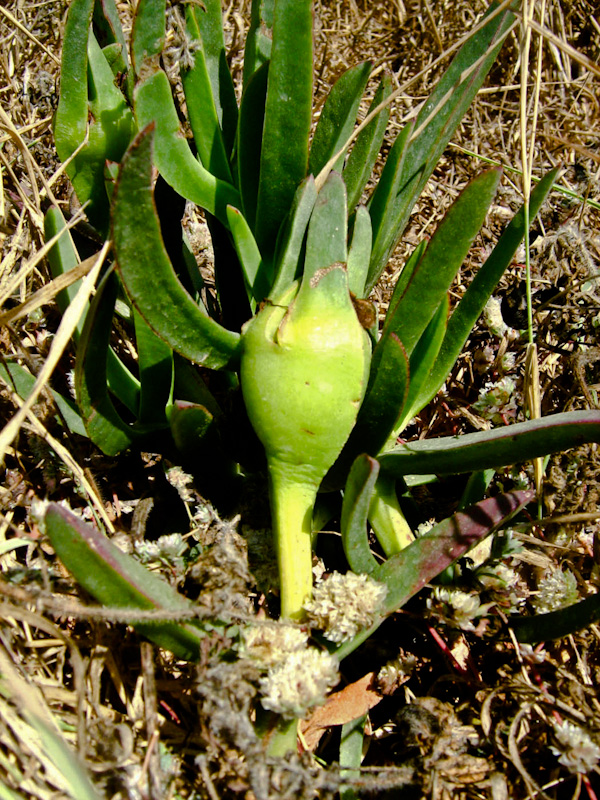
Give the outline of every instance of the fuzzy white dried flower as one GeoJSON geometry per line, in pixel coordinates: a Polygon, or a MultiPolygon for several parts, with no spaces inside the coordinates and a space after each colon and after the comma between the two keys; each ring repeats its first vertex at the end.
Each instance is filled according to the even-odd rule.
{"type": "Polygon", "coordinates": [[[503,336],[505,332],[509,329],[502,316],[500,299],[495,296],[491,296],[485,306],[483,312],[483,320],[485,325],[491,333],[499,337],[503,336]]]}
{"type": "Polygon", "coordinates": [[[194,481],[193,477],[178,466],[170,467],[166,472],[166,476],[167,480],[176,490],[184,503],[192,502],[195,498],[191,488],[194,481]]]}
{"type": "Polygon", "coordinates": [[[184,569],[183,555],[187,549],[186,542],[181,533],[174,533],[160,536],[156,541],[143,541],[135,543],[135,552],[142,563],[150,564],[155,563],[168,564],[178,570],[184,569]]]}
{"type": "Polygon", "coordinates": [[[323,703],[327,692],[339,682],[338,663],[333,655],[312,648],[292,652],[285,660],[270,668],[268,674],[259,681],[259,688],[262,695],[261,703],[265,709],[270,710],[287,717],[301,717],[312,707],[323,703]]]}
{"type": "Polygon", "coordinates": [[[351,639],[374,622],[376,614],[387,594],[387,586],[375,581],[367,575],[358,575],[352,572],[344,574],[334,572],[328,578],[317,583],[313,591],[312,599],[304,605],[310,622],[324,633],[327,639],[333,642],[340,643],[351,639]]]}
{"type": "Polygon", "coordinates": [[[266,668],[281,662],[290,654],[302,650],[307,647],[308,637],[306,631],[299,627],[284,621],[275,624],[253,625],[242,631],[242,640],[237,648],[242,655],[262,663],[266,668]]]}
{"type": "Polygon", "coordinates": [[[515,394],[516,388],[515,382],[511,377],[506,376],[495,382],[487,382],[480,391],[478,400],[472,404],[472,408],[483,418],[497,423],[501,423],[504,416],[514,416],[517,409],[515,394]]]}
{"type": "Polygon", "coordinates": [[[558,761],[572,773],[586,774],[594,768],[600,759],[600,748],[583,729],[567,721],[555,724],[554,731],[558,746],[551,746],[552,753],[558,757],[558,761]]]}
{"type": "Polygon", "coordinates": [[[427,605],[430,610],[442,617],[447,623],[455,625],[465,631],[472,631],[476,629],[473,620],[485,614],[494,603],[481,604],[479,596],[475,593],[468,593],[460,590],[443,587],[435,587],[431,597],[427,600],[427,605]]]}
{"type": "Polygon", "coordinates": [[[532,603],[537,613],[547,613],[571,605],[579,600],[576,578],[570,570],[557,568],[546,573],[539,583],[538,592],[532,599],[532,603]]]}

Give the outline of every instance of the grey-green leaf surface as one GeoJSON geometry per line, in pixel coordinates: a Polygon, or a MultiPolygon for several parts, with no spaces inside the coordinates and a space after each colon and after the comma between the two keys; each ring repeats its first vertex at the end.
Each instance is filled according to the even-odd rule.
{"type": "Polygon", "coordinates": [[[235,361],[239,335],[224,328],[202,312],[178,280],[164,248],[153,202],[152,185],[152,129],[148,128],[137,137],[124,159],[113,201],[113,239],[117,265],[125,287],[132,301],[151,328],[177,352],[189,359],[208,367],[218,369],[235,361]]]}
{"type": "Polygon", "coordinates": [[[153,123],[155,127],[154,160],[159,171],[169,185],[182,196],[200,206],[218,218],[223,224],[227,224],[226,208],[228,204],[240,208],[240,199],[237,190],[230,184],[217,178],[206,170],[193,155],[187,142],[182,133],[167,75],[162,71],[157,71],[138,83],[135,92],[135,111],[140,130],[153,123]]]}
{"type": "Polygon", "coordinates": [[[372,234],[371,219],[366,207],[361,205],[356,210],[354,217],[351,243],[349,249],[347,266],[349,289],[356,297],[363,298],[372,247],[372,234]]]}
{"type": "MultiPolygon", "coordinates": [[[[446,146],[482,84],[497,56],[508,31],[515,21],[515,15],[508,7],[498,13],[462,46],[417,116],[415,127],[416,134],[411,142],[397,184],[398,190],[392,198],[384,234],[377,237],[377,243],[373,251],[367,289],[369,293],[378,280],[407,223],[411,211],[446,146]]],[[[493,2],[484,16],[490,16],[499,6],[498,2],[493,2]]]]}
{"type": "Polygon", "coordinates": [[[135,71],[138,76],[142,73],[144,61],[153,59],[161,54],[165,44],[166,30],[166,0],[139,0],[136,9],[132,32],[132,57],[135,71]]]}
{"type": "Polygon", "coordinates": [[[267,260],[272,258],[278,231],[290,208],[297,188],[307,174],[309,140],[311,125],[312,97],[313,49],[312,28],[312,0],[278,0],[275,6],[273,24],[273,43],[270,62],[261,159],[255,235],[260,248],[267,260]]]}
{"type": "Polygon", "coordinates": [[[227,154],[230,157],[234,145],[238,116],[238,110],[234,84],[228,65],[224,37],[221,0],[205,0],[200,4],[187,6],[196,10],[195,16],[202,41],[204,60],[212,88],[212,92],[227,154]]]}
{"type": "Polygon", "coordinates": [[[87,313],[84,327],[78,347],[75,374],[75,387],[78,406],[90,439],[107,455],[115,455],[131,446],[133,442],[142,438],[147,431],[135,429],[123,421],[109,396],[106,377],[106,367],[113,313],[117,290],[115,275],[108,275],[100,285],[87,313]]]}
{"type": "MultiPolygon", "coordinates": [[[[164,580],[150,572],[137,561],[114,545],[107,537],[63,507],[53,503],[48,506],[44,517],[46,532],[57,555],[82,587],[101,604],[108,608],[163,612],[169,612],[173,618],[179,613],[188,615],[193,605],[164,580]]],[[[185,660],[196,660],[199,656],[203,631],[191,622],[181,622],[165,619],[152,621],[130,621],[134,628],[149,639],[185,660]]]]}
{"type": "Polygon", "coordinates": [[[591,442],[600,442],[600,411],[574,411],[551,415],[491,430],[455,436],[411,442],[397,446],[379,457],[381,469],[398,477],[417,474],[454,474],[501,467],[530,460],[591,442]]]}
{"type": "Polygon", "coordinates": [[[307,228],[317,197],[316,183],[313,177],[309,176],[298,188],[289,214],[281,230],[278,238],[275,256],[275,278],[270,295],[272,301],[286,291],[294,280],[300,277],[301,269],[300,264],[307,228]]]}
{"type": "MultiPolygon", "coordinates": [[[[355,65],[342,74],[332,87],[328,94],[320,114],[311,145],[309,159],[309,173],[316,177],[331,157],[335,155],[346,142],[354,128],[361,99],[372,69],[371,61],[355,65]]],[[[342,153],[332,168],[341,172],[346,154],[342,153]]]]}
{"type": "MultiPolygon", "coordinates": [[[[415,413],[425,406],[435,395],[449,374],[469,335],[492,293],[509,265],[524,235],[525,216],[523,206],[513,218],[503,233],[490,255],[475,276],[461,300],[455,308],[449,320],[444,340],[426,385],[424,385],[418,399],[415,403],[415,413]]],[[[533,220],[551,189],[559,169],[554,169],[545,175],[532,191],[529,206],[529,219],[533,220]]]]}
{"type": "Polygon", "coordinates": [[[395,307],[391,307],[386,318],[384,333],[381,342],[392,331],[398,336],[410,358],[414,348],[442,302],[458,270],[462,264],[484,220],[499,183],[502,171],[492,168],[471,181],[454,202],[437,228],[424,253],[412,272],[401,296],[397,298],[394,293],[395,307]]]}
{"type": "Polygon", "coordinates": [[[351,569],[357,573],[371,573],[377,568],[378,563],[371,552],[367,532],[367,520],[372,497],[375,485],[379,472],[379,463],[374,459],[364,454],[356,459],[349,473],[344,492],[341,519],[341,529],[344,552],[351,569]]]}
{"type": "MultiPolygon", "coordinates": [[[[363,130],[358,136],[343,170],[343,176],[347,187],[348,207],[350,212],[355,208],[359,201],[378,158],[384,139],[391,108],[387,105],[363,130]]],[[[391,94],[391,77],[386,74],[379,85],[369,109],[369,113],[391,94]]]]}
{"type": "Polygon", "coordinates": [[[340,660],[350,654],[376,630],[387,616],[400,608],[434,578],[442,572],[482,539],[507,521],[535,497],[533,491],[515,491],[482,501],[463,511],[457,513],[437,525],[426,534],[416,539],[408,546],[391,557],[370,573],[371,578],[387,585],[388,591],[381,612],[381,617],[368,629],[362,632],[354,639],[342,644],[335,652],[340,660]]]}
{"type": "Polygon", "coordinates": [[[206,61],[200,32],[195,15],[206,13],[190,4],[186,8],[186,23],[191,42],[196,44],[197,48],[193,53],[193,66],[182,65],[181,70],[182,85],[185,93],[188,116],[198,154],[203,165],[214,176],[229,183],[233,183],[225,144],[223,138],[212,84],[206,61]]]}

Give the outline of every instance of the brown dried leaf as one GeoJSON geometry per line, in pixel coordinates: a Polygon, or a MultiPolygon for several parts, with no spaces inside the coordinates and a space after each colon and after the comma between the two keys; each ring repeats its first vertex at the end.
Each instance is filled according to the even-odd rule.
{"type": "Polygon", "coordinates": [[[300,721],[300,732],[307,750],[311,751],[315,749],[326,729],[334,725],[342,725],[364,715],[381,701],[382,697],[381,693],[374,688],[375,672],[370,672],[357,681],[330,696],[324,705],[316,709],[308,719],[300,721]]]}

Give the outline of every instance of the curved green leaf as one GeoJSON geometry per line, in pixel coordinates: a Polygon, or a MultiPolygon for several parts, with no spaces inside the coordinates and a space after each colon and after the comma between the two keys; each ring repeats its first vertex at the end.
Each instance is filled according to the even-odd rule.
{"type": "MultiPolygon", "coordinates": [[[[329,91],[319,117],[311,145],[309,159],[309,173],[316,176],[330,159],[346,142],[354,128],[361,99],[372,69],[372,62],[363,62],[352,67],[342,74],[329,91]]],[[[336,162],[332,169],[340,171],[344,164],[345,154],[343,153],[336,162]]]]}
{"type": "Polygon", "coordinates": [[[234,145],[238,118],[238,110],[235,90],[227,59],[224,37],[221,0],[202,0],[201,4],[191,4],[187,7],[195,10],[195,17],[202,43],[204,60],[212,88],[212,94],[221,128],[227,156],[231,156],[234,145]]]}
{"type": "Polygon", "coordinates": [[[273,24],[273,44],[270,63],[261,158],[255,234],[260,249],[266,259],[271,260],[275,249],[275,241],[281,224],[289,212],[297,188],[307,174],[309,137],[311,128],[313,49],[312,32],[312,0],[279,0],[275,5],[273,24]]]}
{"type": "Polygon", "coordinates": [[[150,75],[136,86],[134,106],[140,130],[154,122],[155,128],[154,157],[157,168],[168,184],[182,196],[200,206],[218,218],[223,224],[227,224],[226,208],[229,203],[235,207],[240,207],[240,198],[234,187],[210,174],[193,155],[187,142],[182,133],[167,75],[160,70],[150,75]]]}
{"type": "MultiPolygon", "coordinates": [[[[50,239],[61,231],[65,231],[49,252],[47,257],[53,277],[63,274],[79,264],[79,257],[62,213],[58,207],[52,206],[47,211],[44,218],[44,228],[46,240],[50,239]]],[[[140,383],[110,348],[107,359],[107,382],[110,390],[133,414],[137,414],[139,406],[140,383]]],[[[81,281],[77,281],[58,294],[56,299],[61,312],[64,312],[79,290],[81,281]]],[[[78,343],[85,321],[84,313],[78,323],[73,336],[74,341],[78,343]]]]}
{"type": "Polygon", "coordinates": [[[237,255],[242,266],[248,297],[252,299],[252,311],[268,295],[271,285],[271,277],[267,266],[263,261],[254,237],[245,218],[238,209],[228,206],[227,215],[229,225],[237,255]]]}
{"type": "Polygon", "coordinates": [[[410,544],[415,538],[413,533],[405,518],[399,503],[396,488],[396,481],[393,477],[381,472],[376,483],[368,514],[368,520],[385,554],[389,557],[402,550],[410,544]]]}
{"type": "Polygon", "coordinates": [[[351,244],[349,249],[347,266],[349,287],[350,291],[359,298],[363,297],[368,270],[372,245],[372,234],[371,219],[366,207],[361,205],[357,208],[354,221],[351,244]]]}
{"type": "Polygon", "coordinates": [[[231,172],[221,129],[211,81],[207,66],[200,32],[195,15],[206,13],[190,4],[186,8],[186,22],[191,41],[196,43],[197,47],[193,55],[193,67],[181,66],[181,76],[186,102],[188,117],[193,134],[198,155],[204,167],[214,176],[229,183],[233,183],[231,172]]]}
{"type": "MultiPolygon", "coordinates": [[[[44,518],[46,531],[56,554],[82,587],[100,603],[108,608],[171,612],[174,617],[179,613],[188,615],[193,605],[164,580],[151,573],[137,561],[114,545],[108,538],[62,506],[51,502],[46,510],[44,518]]],[[[131,621],[132,626],[143,635],[183,660],[195,660],[199,657],[201,641],[204,635],[201,629],[191,622],[163,621],[131,621]]]]}
{"type": "Polygon", "coordinates": [[[341,529],[344,552],[351,569],[357,573],[371,573],[377,568],[378,563],[371,552],[367,534],[367,518],[372,496],[379,471],[379,465],[377,461],[366,455],[361,455],[355,461],[349,473],[344,492],[341,519],[341,529]]]}
{"type": "Polygon", "coordinates": [[[533,491],[515,491],[485,500],[464,511],[459,512],[435,526],[432,530],[414,540],[410,545],[394,555],[370,573],[372,579],[385,584],[388,588],[380,618],[369,628],[350,641],[343,644],[334,652],[340,660],[350,654],[376,630],[387,616],[402,607],[428,583],[466,553],[472,547],[513,516],[536,496],[533,491]]]}
{"type": "Polygon", "coordinates": [[[276,276],[270,294],[271,300],[284,293],[294,280],[300,277],[301,270],[300,264],[307,228],[317,197],[316,183],[313,177],[309,176],[299,187],[295,196],[290,213],[280,232],[277,243],[275,258],[276,276]]]}
{"type": "Polygon", "coordinates": [[[255,225],[260,175],[260,165],[269,64],[265,63],[251,77],[245,87],[241,102],[240,115],[237,134],[237,165],[238,185],[242,201],[242,210],[249,225],[253,230],[255,225]]]}
{"type": "Polygon", "coordinates": [[[272,47],[272,40],[273,16],[275,0],[253,0],[251,4],[251,15],[250,26],[247,34],[244,55],[243,82],[244,90],[256,72],[270,60],[272,47]]]}
{"type": "MultiPolygon", "coordinates": [[[[398,189],[392,196],[385,220],[385,228],[379,229],[374,220],[374,229],[377,233],[367,285],[367,293],[371,291],[378,280],[407,223],[411,210],[438,162],[441,155],[488,73],[515,18],[511,10],[507,8],[494,17],[462,46],[417,116],[415,130],[418,134],[410,144],[400,173],[395,183],[398,189]]],[[[500,5],[494,0],[484,16],[488,16],[500,5]]]]}
{"type": "Polygon", "coordinates": [[[399,337],[409,357],[441,304],[458,270],[462,264],[485,218],[501,177],[501,170],[491,168],[472,180],[449,208],[407,281],[401,276],[404,288],[401,296],[393,298],[394,306],[389,308],[382,339],[392,331],[399,337]]]}
{"type": "Polygon", "coordinates": [[[54,139],[59,158],[63,161],[69,158],[85,138],[88,122],[87,47],[94,4],[94,0],[73,0],[69,7],[66,23],[62,51],[59,100],[54,123],[54,139]]]}
{"type": "Polygon", "coordinates": [[[134,309],[135,336],[140,378],[140,387],[139,421],[141,425],[152,424],[164,425],[166,420],[165,410],[172,398],[172,393],[174,376],[173,353],[170,347],[152,331],[138,312],[134,309]]]}
{"type": "Polygon", "coordinates": [[[99,286],[87,314],[84,327],[78,347],[75,374],[75,387],[78,406],[90,439],[107,455],[115,455],[124,450],[156,428],[134,428],[123,421],[108,394],[106,376],[107,356],[110,351],[109,342],[117,290],[116,278],[112,275],[108,275],[99,286]]]}
{"type": "MultiPolygon", "coordinates": [[[[416,413],[432,399],[445,381],[461,351],[472,329],[483,310],[489,298],[511,261],[524,235],[524,208],[522,207],[513,218],[501,236],[491,254],[475,276],[461,300],[454,310],[449,320],[445,337],[427,383],[422,389],[414,405],[416,413]]],[[[558,172],[558,168],[547,173],[532,191],[529,206],[529,219],[533,220],[551,189],[558,172]]]]}
{"type": "MultiPolygon", "coordinates": [[[[365,128],[358,136],[342,173],[347,188],[348,202],[348,207],[351,212],[360,201],[363,192],[377,160],[383,143],[391,109],[387,105],[365,128]]],[[[369,113],[392,93],[391,76],[386,74],[379,85],[369,109],[369,113]]]]}
{"type": "Polygon", "coordinates": [[[136,9],[132,32],[132,57],[135,71],[138,76],[141,74],[144,61],[160,55],[164,49],[166,34],[166,0],[139,0],[136,9]]]}
{"type": "Polygon", "coordinates": [[[600,442],[600,411],[575,411],[552,415],[492,430],[467,434],[457,437],[445,437],[397,445],[394,449],[379,457],[382,470],[398,477],[415,474],[456,474],[500,467],[523,462],[591,442],[600,442]]]}
{"type": "MultiPolygon", "coordinates": [[[[13,362],[0,363],[0,379],[4,380],[8,386],[14,389],[21,399],[26,400],[34,386],[36,379],[23,367],[13,362]]],[[[68,428],[72,432],[85,437],[88,435],[75,403],[69,397],[65,397],[50,388],[53,398],[68,428]]]]}
{"type": "Polygon", "coordinates": [[[445,336],[448,321],[449,305],[449,297],[446,293],[438,309],[417,343],[410,359],[410,378],[409,389],[404,411],[396,427],[398,433],[402,431],[406,425],[422,408],[417,398],[424,389],[428,390],[431,382],[430,374],[445,336]]]}
{"type": "Polygon", "coordinates": [[[163,245],[152,197],[152,129],[148,128],[138,136],[124,158],[113,202],[113,240],[117,265],[125,287],[132,301],[152,329],[176,351],[187,358],[215,370],[235,361],[239,335],[225,329],[202,312],[177,279],[163,245]]]}
{"type": "Polygon", "coordinates": [[[519,642],[534,644],[566,637],[578,632],[600,621],[600,594],[594,594],[579,602],[554,611],[533,616],[510,619],[510,625],[515,632],[516,637],[519,642]]]}

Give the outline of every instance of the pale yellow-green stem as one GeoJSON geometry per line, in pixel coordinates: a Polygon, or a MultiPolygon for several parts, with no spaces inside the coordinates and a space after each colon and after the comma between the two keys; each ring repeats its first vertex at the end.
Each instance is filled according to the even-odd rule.
{"type": "Polygon", "coordinates": [[[272,464],[270,464],[270,492],[272,523],[277,556],[280,582],[281,617],[297,620],[303,616],[303,603],[310,598],[312,586],[312,514],[318,489],[309,483],[301,483],[291,479],[284,473],[290,470],[283,470],[272,464]]]}
{"type": "Polygon", "coordinates": [[[387,557],[399,552],[409,545],[415,538],[413,533],[405,518],[398,501],[395,485],[395,479],[390,476],[380,474],[377,480],[373,498],[370,506],[368,518],[375,534],[387,557]]]}

